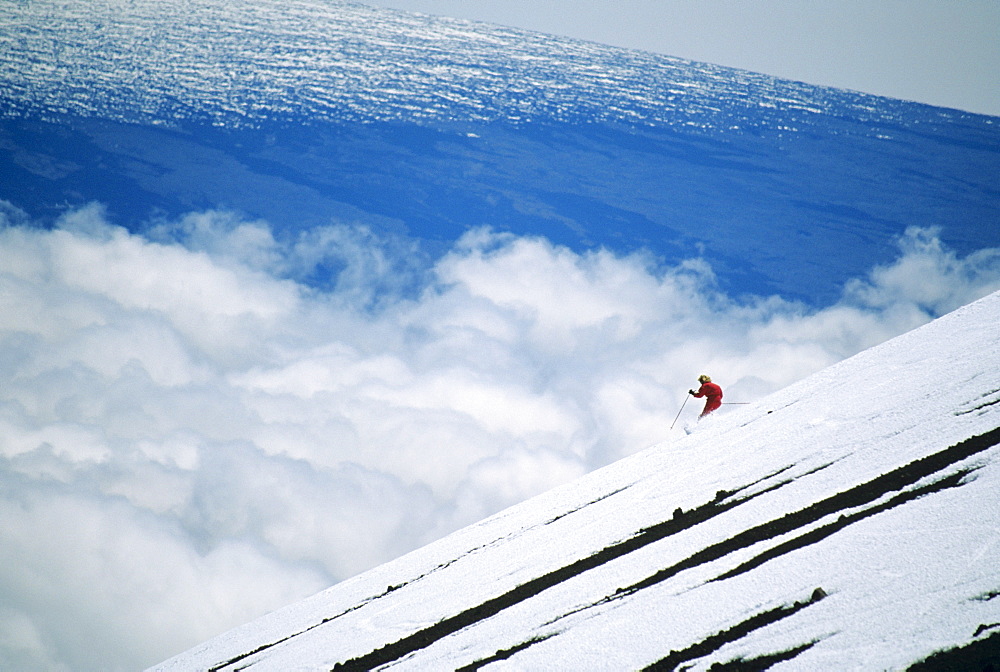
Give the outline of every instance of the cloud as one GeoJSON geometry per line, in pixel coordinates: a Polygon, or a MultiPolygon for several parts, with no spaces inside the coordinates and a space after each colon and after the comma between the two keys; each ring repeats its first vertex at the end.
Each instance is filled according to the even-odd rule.
{"type": "Polygon", "coordinates": [[[99,205],[68,212],[54,229],[34,228],[23,213],[2,203],[0,237],[0,585],[0,667],[89,670],[134,669],[157,662],[219,632],[406,552],[502,508],[670,437],[669,426],[699,372],[711,373],[733,401],[750,401],[1000,287],[1000,250],[982,250],[961,259],[941,244],[936,231],[913,229],[901,238],[898,260],[848,284],[839,303],[819,310],[771,296],[737,301],[719,291],[711,268],[699,258],[665,269],[644,253],[575,252],[546,241],[476,229],[434,262],[403,238],[381,238],[363,227],[336,224],[278,240],[264,222],[244,222],[231,213],[209,211],[154,225],[143,236],[109,225],[99,205]]]}

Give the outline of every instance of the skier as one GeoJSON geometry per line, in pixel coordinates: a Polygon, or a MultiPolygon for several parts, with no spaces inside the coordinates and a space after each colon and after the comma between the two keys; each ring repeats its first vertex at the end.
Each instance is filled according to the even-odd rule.
{"type": "Polygon", "coordinates": [[[720,407],[722,403],[723,393],[720,386],[711,382],[711,378],[707,375],[702,374],[697,378],[701,385],[698,391],[688,390],[690,394],[697,398],[707,397],[705,405],[703,410],[699,417],[699,420],[720,407]]]}

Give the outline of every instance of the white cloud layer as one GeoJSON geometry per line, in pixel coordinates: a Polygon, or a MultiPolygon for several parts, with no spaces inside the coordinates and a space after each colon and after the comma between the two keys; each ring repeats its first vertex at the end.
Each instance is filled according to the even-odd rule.
{"type": "Polygon", "coordinates": [[[741,303],[718,292],[710,267],[697,258],[665,270],[641,254],[577,253],[542,240],[474,230],[428,270],[415,249],[345,224],[312,231],[288,244],[277,242],[265,222],[244,222],[229,213],[198,212],[139,236],[109,225],[97,205],[68,213],[53,231],[35,228],[7,204],[0,208],[0,642],[0,669],[130,670],[153,664],[230,627],[326,587],[543,490],[670,437],[669,426],[699,372],[724,385],[727,401],[752,401],[835,362],[1000,288],[1000,250],[983,250],[962,259],[940,244],[935,231],[912,230],[901,240],[899,260],[849,284],[838,304],[816,311],[774,296],[741,303]],[[341,269],[332,287],[320,290],[304,281],[323,264],[341,269]]]}

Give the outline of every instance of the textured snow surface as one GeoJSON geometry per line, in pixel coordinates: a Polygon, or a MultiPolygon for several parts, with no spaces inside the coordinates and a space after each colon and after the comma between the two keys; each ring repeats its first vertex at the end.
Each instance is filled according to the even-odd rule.
{"type": "Polygon", "coordinates": [[[740,411],[707,420],[671,440],[506,511],[312,597],[210,641],[153,669],[164,670],[326,670],[339,663],[346,669],[452,669],[489,664],[489,669],[638,669],[658,663],[665,669],[707,670],[715,663],[763,660],[782,670],[901,669],[936,652],[978,642],[995,646],[1000,625],[1000,351],[1000,296],[999,292],[825,370],[740,411]]]}
{"type": "Polygon", "coordinates": [[[600,119],[724,129],[761,126],[787,131],[834,106],[849,105],[853,115],[888,120],[894,116],[878,98],[779,80],[763,75],[518,30],[331,1],[191,0],[184,2],[156,0],[35,0],[0,3],[0,49],[5,63],[0,78],[0,98],[11,102],[5,113],[72,114],[136,121],[202,119],[228,125],[282,119],[392,120],[396,118],[479,121],[502,118],[510,121],[600,119]],[[729,101],[720,107],[720,94],[729,101]]]}

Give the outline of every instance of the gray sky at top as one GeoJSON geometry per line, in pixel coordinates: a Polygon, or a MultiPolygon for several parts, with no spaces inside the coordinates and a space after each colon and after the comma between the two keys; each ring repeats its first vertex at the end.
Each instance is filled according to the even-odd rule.
{"type": "Polygon", "coordinates": [[[980,113],[1000,116],[1000,0],[415,0],[363,0],[367,4],[506,25],[750,70],[819,85],[827,85],[980,113]]]}

